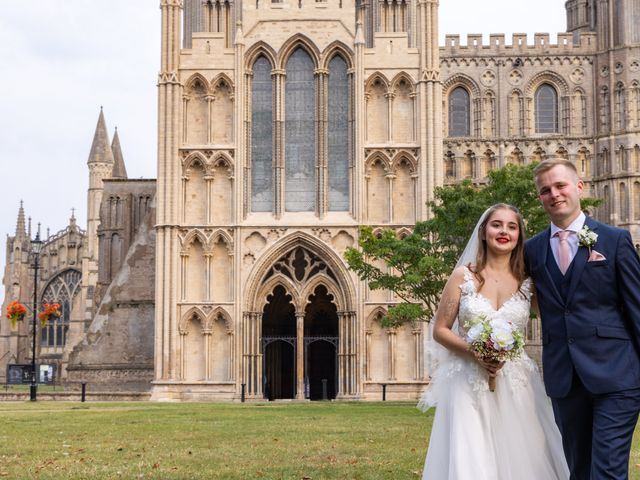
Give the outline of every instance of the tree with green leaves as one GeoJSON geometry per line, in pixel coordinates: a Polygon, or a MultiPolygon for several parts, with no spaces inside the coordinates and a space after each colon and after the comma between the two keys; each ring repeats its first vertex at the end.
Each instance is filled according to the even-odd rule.
{"type": "MultiPolygon", "coordinates": [[[[486,185],[476,185],[467,180],[457,184],[436,188],[434,201],[428,204],[433,214],[429,220],[417,222],[411,234],[400,239],[392,228],[376,232],[371,226],[360,227],[359,248],[348,248],[344,255],[350,268],[373,289],[384,289],[393,291],[402,301],[390,307],[383,321],[384,326],[397,326],[407,322],[428,321],[433,317],[444,285],[469,239],[477,220],[488,207],[497,203],[506,203],[516,206],[524,217],[526,231],[525,236],[530,237],[548,226],[548,218],[537,197],[534,181],[533,171],[535,164],[523,166],[508,165],[503,168],[490,171],[486,185]]],[[[582,198],[582,205],[584,209],[596,206],[600,201],[590,198],[582,198]]]]}

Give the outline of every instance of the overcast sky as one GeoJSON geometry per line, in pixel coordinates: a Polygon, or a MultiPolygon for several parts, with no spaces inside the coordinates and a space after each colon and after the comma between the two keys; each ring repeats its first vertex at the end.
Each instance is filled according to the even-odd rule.
{"type": "MultiPolygon", "coordinates": [[[[110,138],[117,126],[129,178],[156,178],[156,85],[160,54],[160,19],[159,0],[67,0],[45,1],[0,0],[2,11],[0,18],[0,159],[2,178],[0,198],[0,274],[4,273],[6,235],[14,235],[20,199],[24,201],[25,214],[33,218],[33,234],[38,221],[42,223],[43,237],[50,230],[51,235],[66,227],[73,207],[80,227],[85,229],[88,176],[86,164],[100,108],[103,107],[110,138]]],[[[534,32],[551,32],[553,41],[556,33],[565,30],[564,0],[538,0],[535,5],[526,0],[440,0],[440,41],[442,45],[445,33],[483,33],[486,41],[489,33],[506,33],[508,44],[512,32],[526,32],[532,37],[534,32]]],[[[5,294],[0,287],[0,302],[5,294]]]]}

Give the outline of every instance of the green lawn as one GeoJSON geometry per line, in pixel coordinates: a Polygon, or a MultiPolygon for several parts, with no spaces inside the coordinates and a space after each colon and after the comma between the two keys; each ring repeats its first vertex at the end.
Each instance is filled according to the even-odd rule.
{"type": "MultiPolygon", "coordinates": [[[[421,414],[412,404],[395,402],[377,403],[352,402],[245,404],[174,404],[142,402],[114,403],[9,402],[0,404],[0,478],[37,479],[316,479],[420,479],[433,413],[421,414]]],[[[633,453],[631,478],[640,480],[640,443],[636,440],[633,453]]]]}

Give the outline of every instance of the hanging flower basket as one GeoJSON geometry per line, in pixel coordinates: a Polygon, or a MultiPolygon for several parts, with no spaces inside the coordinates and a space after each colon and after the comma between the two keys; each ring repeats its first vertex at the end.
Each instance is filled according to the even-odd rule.
{"type": "Polygon", "coordinates": [[[38,318],[39,318],[43,327],[47,325],[49,320],[50,316],[60,317],[61,313],[60,312],[60,305],[57,303],[50,304],[46,303],[43,306],[43,310],[38,314],[38,318]]]}
{"type": "Polygon", "coordinates": [[[7,307],[6,312],[6,317],[10,320],[12,328],[15,328],[18,321],[23,321],[27,311],[26,307],[22,304],[17,301],[11,301],[7,307]]]}

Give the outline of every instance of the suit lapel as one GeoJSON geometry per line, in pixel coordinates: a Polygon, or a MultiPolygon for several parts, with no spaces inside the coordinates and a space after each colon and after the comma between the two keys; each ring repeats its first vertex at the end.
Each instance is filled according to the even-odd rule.
{"type": "MultiPolygon", "coordinates": [[[[589,258],[589,249],[585,247],[579,246],[573,261],[573,265],[570,282],[569,289],[568,288],[566,303],[568,304],[581,278],[589,258]]],[[[597,224],[588,216],[585,221],[585,225],[593,231],[597,231],[597,224]]]]}
{"type": "Polygon", "coordinates": [[[549,252],[550,244],[550,234],[551,230],[549,226],[543,233],[540,238],[542,244],[540,249],[539,264],[541,266],[545,276],[545,281],[551,286],[551,290],[553,291],[557,301],[561,304],[564,304],[564,301],[560,293],[557,288],[552,276],[547,267],[547,257],[549,252]]]}

